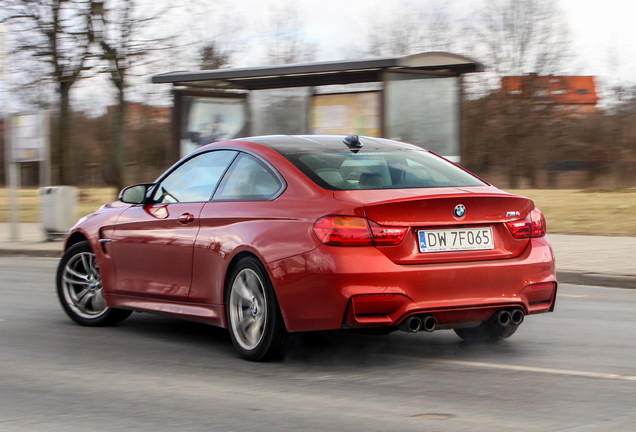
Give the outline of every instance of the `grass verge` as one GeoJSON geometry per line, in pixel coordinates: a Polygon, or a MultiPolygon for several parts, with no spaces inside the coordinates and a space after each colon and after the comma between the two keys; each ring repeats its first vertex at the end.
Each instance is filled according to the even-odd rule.
{"type": "MultiPolygon", "coordinates": [[[[623,235],[636,236],[636,188],[622,190],[610,191],[567,190],[545,190],[527,189],[509,191],[533,199],[537,207],[542,210],[546,217],[549,232],[556,233],[610,235],[623,235]]],[[[118,192],[112,188],[80,188],[78,208],[78,218],[94,211],[103,204],[115,200],[118,192]]],[[[40,197],[38,189],[21,189],[19,198],[20,222],[40,222],[40,197]]],[[[0,222],[8,222],[8,192],[6,188],[0,188],[0,222]]]]}
{"type": "Polygon", "coordinates": [[[516,190],[510,191],[533,199],[537,208],[543,212],[547,220],[548,232],[574,234],[619,235],[636,236],[636,188],[612,191],[564,190],[516,190]]]}
{"type": "MultiPolygon", "coordinates": [[[[79,190],[79,199],[77,213],[78,218],[95,211],[102,205],[117,199],[117,191],[113,188],[83,188],[79,190]]],[[[40,208],[41,198],[39,189],[31,188],[24,188],[19,190],[19,222],[41,222],[40,208]]],[[[0,222],[8,222],[9,218],[9,204],[8,189],[4,188],[0,188],[0,222]]]]}

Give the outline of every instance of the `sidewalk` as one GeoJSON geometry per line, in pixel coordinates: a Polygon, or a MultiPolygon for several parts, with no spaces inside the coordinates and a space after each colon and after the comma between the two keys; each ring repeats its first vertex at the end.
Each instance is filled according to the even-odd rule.
{"type": "Polygon", "coordinates": [[[636,289],[636,237],[571,235],[559,234],[548,234],[548,239],[552,242],[556,260],[558,282],[603,286],[630,288],[636,289]]]}
{"type": "Polygon", "coordinates": [[[42,257],[61,257],[63,246],[63,242],[61,237],[54,241],[46,241],[46,237],[41,224],[37,223],[18,223],[18,241],[10,241],[10,223],[0,223],[0,256],[19,256],[42,257]]]}
{"type": "MultiPolygon", "coordinates": [[[[556,255],[558,281],[562,283],[569,283],[627,288],[636,288],[636,237],[567,235],[561,234],[549,234],[548,238],[552,243],[556,255]]],[[[40,224],[36,223],[19,223],[19,241],[10,242],[9,223],[0,223],[0,256],[60,257],[62,252],[63,244],[62,240],[46,241],[45,236],[40,224]]]]}

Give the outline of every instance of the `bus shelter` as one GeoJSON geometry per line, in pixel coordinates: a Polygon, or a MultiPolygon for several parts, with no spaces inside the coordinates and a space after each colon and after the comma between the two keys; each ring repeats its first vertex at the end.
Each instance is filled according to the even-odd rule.
{"type": "Polygon", "coordinates": [[[416,144],[457,161],[460,155],[460,78],[462,74],[483,71],[483,65],[464,56],[441,52],[427,52],[401,57],[300,64],[277,66],[222,69],[160,74],[152,77],[152,83],[172,83],[174,95],[172,157],[182,156],[210,142],[246,136],[281,134],[354,134],[389,138],[416,144]]]}

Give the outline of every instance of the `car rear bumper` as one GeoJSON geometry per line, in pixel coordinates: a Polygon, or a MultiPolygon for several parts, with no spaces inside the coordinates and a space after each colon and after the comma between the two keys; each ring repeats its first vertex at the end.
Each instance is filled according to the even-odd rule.
{"type": "Polygon", "coordinates": [[[326,330],[347,327],[396,327],[410,315],[432,314],[442,328],[459,327],[486,320],[497,310],[503,308],[521,308],[526,315],[553,311],[557,287],[553,252],[546,237],[532,239],[525,251],[516,258],[500,260],[443,264],[398,265],[389,260],[382,252],[372,247],[338,247],[322,246],[309,253],[270,263],[269,268],[276,293],[288,331],[326,330]]]}

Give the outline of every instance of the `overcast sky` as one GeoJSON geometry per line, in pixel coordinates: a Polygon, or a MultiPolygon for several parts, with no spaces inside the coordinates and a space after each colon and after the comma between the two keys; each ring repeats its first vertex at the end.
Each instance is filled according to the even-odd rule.
{"type": "MultiPolygon", "coordinates": [[[[628,0],[555,0],[556,4],[560,5],[564,13],[571,35],[576,58],[572,66],[574,73],[599,75],[610,78],[613,74],[619,74],[621,80],[628,80],[636,84],[636,2],[628,0]]],[[[296,0],[309,38],[320,38],[324,56],[338,55],[333,50],[341,50],[343,40],[356,44],[356,33],[362,35],[365,19],[374,14],[389,14],[396,1],[388,0],[296,0]]],[[[264,16],[270,6],[281,2],[278,0],[242,0],[235,3],[238,11],[254,17],[264,16]]],[[[481,4],[483,0],[447,0],[444,4],[449,5],[454,13],[460,15],[466,11],[472,11],[481,4]]],[[[417,5],[417,0],[410,2],[417,5]]]]}
{"type": "MultiPolygon", "coordinates": [[[[353,57],[363,46],[363,40],[367,32],[367,27],[374,17],[390,15],[397,5],[402,7],[440,4],[459,20],[466,19],[486,0],[446,0],[443,4],[425,0],[293,0],[226,0],[229,10],[227,15],[219,14],[202,17],[195,31],[195,25],[185,27],[187,31],[213,35],[226,30],[232,39],[232,25],[252,28],[251,37],[256,39],[267,32],[266,16],[273,5],[292,4],[297,7],[306,38],[317,44],[318,60],[330,60],[353,57]]],[[[554,0],[562,8],[567,26],[570,30],[574,53],[574,58],[565,73],[584,75],[597,75],[602,85],[636,85],[636,3],[628,0],[554,0]]],[[[80,105],[93,105],[96,99],[107,99],[108,86],[93,81],[82,83],[78,88],[82,96],[76,99],[80,105]]],[[[254,42],[243,41],[241,65],[259,66],[259,57],[254,54],[254,42]]],[[[180,58],[172,61],[158,62],[151,67],[159,73],[177,69],[193,69],[197,66],[179,64],[180,58]]],[[[144,88],[155,89],[145,81],[144,88]]],[[[191,22],[193,18],[184,16],[183,20],[191,22]]],[[[215,4],[210,0],[200,0],[211,4],[215,4]]]]}
{"type": "Polygon", "coordinates": [[[631,1],[611,0],[596,1],[588,0],[565,0],[563,4],[571,23],[575,48],[585,69],[585,73],[602,76],[605,80],[614,83],[627,82],[633,85],[636,83],[636,3],[631,1]]]}

